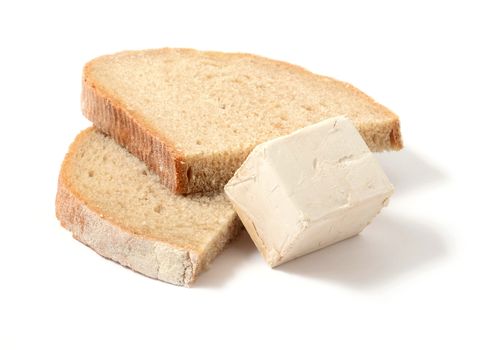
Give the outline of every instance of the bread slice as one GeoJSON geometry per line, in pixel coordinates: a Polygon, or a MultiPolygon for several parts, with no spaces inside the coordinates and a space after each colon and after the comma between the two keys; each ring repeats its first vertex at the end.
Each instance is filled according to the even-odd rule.
{"type": "Polygon", "coordinates": [[[248,54],[205,52],[188,49],[165,49],[124,52],[97,58],[85,65],[83,76],[82,108],[85,115],[98,128],[114,137],[116,141],[148,164],[171,190],[178,193],[188,193],[221,189],[238,168],[255,145],[330,117],[344,115],[352,120],[372,151],[401,149],[402,145],[398,116],[349,84],[314,74],[294,65],[248,54]]]}
{"type": "Polygon", "coordinates": [[[91,127],[80,133],[71,146],[61,168],[56,204],[56,214],[62,225],[73,233],[74,237],[87,245],[103,256],[150,277],[178,285],[188,286],[239,230],[240,224],[235,213],[223,194],[194,195],[184,196],[174,194],[161,184],[157,176],[150,173],[146,165],[118,145],[109,137],[102,134],[91,127]]]}

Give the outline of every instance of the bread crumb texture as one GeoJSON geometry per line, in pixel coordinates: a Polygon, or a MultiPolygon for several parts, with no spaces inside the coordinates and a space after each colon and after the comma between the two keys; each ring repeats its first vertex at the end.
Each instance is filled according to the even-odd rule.
{"type": "MultiPolygon", "coordinates": [[[[402,147],[398,117],[392,112],[349,84],[311,73],[297,66],[253,55],[197,51],[188,49],[159,49],[153,50],[126,52],[97,58],[87,64],[84,73],[84,83],[87,90],[84,109],[85,115],[106,132],[113,133],[119,121],[114,120],[108,126],[107,119],[96,105],[101,104],[111,104],[124,112],[132,121],[132,126],[118,132],[132,133],[131,128],[144,129],[148,135],[156,136],[168,147],[166,152],[181,156],[187,171],[163,170],[151,159],[145,159],[161,177],[182,177],[174,180],[164,179],[172,190],[180,192],[195,192],[221,188],[238,168],[255,145],[330,117],[343,115],[349,117],[358,129],[372,151],[398,149],[402,147]],[[101,102],[93,102],[99,97],[101,102]]],[[[152,151],[132,148],[138,140],[113,135],[142,159],[152,151]]]]}
{"type": "Polygon", "coordinates": [[[186,285],[193,281],[200,270],[204,268],[236,233],[239,225],[236,215],[223,193],[210,194],[178,195],[172,193],[161,184],[157,175],[150,172],[146,165],[117,144],[109,137],[93,129],[88,129],[79,135],[67,155],[62,168],[57,203],[57,214],[63,225],[71,230],[77,238],[103,255],[151,277],[158,278],[172,283],[186,285]]]}

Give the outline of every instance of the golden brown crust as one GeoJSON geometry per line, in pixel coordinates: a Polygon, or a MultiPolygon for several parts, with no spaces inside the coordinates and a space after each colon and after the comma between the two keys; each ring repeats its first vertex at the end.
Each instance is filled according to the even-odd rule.
{"type": "Polygon", "coordinates": [[[399,150],[403,148],[404,147],[401,135],[400,127],[400,123],[399,118],[395,116],[396,118],[392,121],[391,125],[390,140],[392,148],[392,150],[399,150]]]}
{"type": "MultiPolygon", "coordinates": [[[[96,127],[105,133],[111,135],[114,139],[147,164],[161,179],[163,183],[176,193],[187,193],[217,190],[216,186],[222,186],[224,181],[216,181],[190,176],[191,164],[187,164],[186,156],[176,148],[172,142],[146,122],[144,118],[134,111],[126,110],[122,101],[91,79],[91,66],[101,60],[107,59],[115,55],[107,55],[96,58],[84,67],[83,80],[82,105],[84,115],[93,122],[96,127]],[[200,186],[199,181],[211,181],[200,186]]],[[[227,53],[211,51],[203,52],[192,49],[182,49],[163,48],[141,51],[123,51],[117,55],[157,55],[171,51],[175,51],[193,55],[204,55],[225,60],[238,57],[261,61],[279,67],[283,68],[296,74],[308,75],[311,79],[334,82],[365,100],[376,108],[380,114],[386,117],[383,122],[356,125],[372,151],[398,150],[403,147],[400,130],[399,118],[391,111],[355,87],[350,84],[327,77],[315,74],[299,66],[284,62],[246,53],[227,53]]]]}
{"type": "Polygon", "coordinates": [[[90,62],[84,69],[84,75],[82,93],[82,109],[84,114],[98,129],[114,138],[118,143],[147,164],[150,169],[159,175],[163,183],[175,193],[188,193],[188,187],[187,167],[184,157],[170,141],[155,131],[135,112],[127,112],[120,101],[90,79],[90,62]]]}

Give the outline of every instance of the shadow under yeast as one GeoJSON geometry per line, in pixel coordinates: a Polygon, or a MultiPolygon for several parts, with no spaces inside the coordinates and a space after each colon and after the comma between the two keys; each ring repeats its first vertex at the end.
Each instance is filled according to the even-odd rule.
{"type": "Polygon", "coordinates": [[[374,220],[360,235],[285,264],[277,269],[284,272],[327,281],[331,283],[339,283],[357,289],[371,288],[383,284],[392,282],[406,273],[419,268],[447,254],[447,245],[443,235],[434,228],[418,221],[407,218],[396,218],[389,215],[382,215],[374,220]]]}
{"type": "Polygon", "coordinates": [[[248,263],[248,258],[256,254],[257,250],[248,234],[243,228],[236,239],[229,244],[225,249],[211,264],[208,270],[201,274],[193,285],[194,288],[210,288],[219,287],[225,284],[236,272],[240,270],[240,266],[248,263]]]}
{"type": "Polygon", "coordinates": [[[404,194],[416,189],[435,184],[446,179],[446,175],[422,156],[410,149],[406,148],[397,152],[391,152],[375,153],[378,160],[390,180],[394,185],[398,195],[404,194]]]}
{"type": "MultiPolygon", "coordinates": [[[[446,254],[446,245],[444,232],[438,232],[438,229],[414,219],[402,217],[393,217],[386,209],[360,235],[280,266],[276,270],[334,282],[338,281],[357,288],[363,288],[389,282],[407,272],[415,269],[446,254]]],[[[375,154],[396,190],[395,195],[400,196],[446,180],[446,175],[423,157],[410,149],[406,148],[398,152],[387,152],[375,154]]],[[[237,239],[211,264],[210,269],[202,274],[194,285],[196,287],[217,287],[223,285],[244,264],[248,264],[248,258],[256,253],[256,248],[247,233],[243,231],[237,239]]]]}

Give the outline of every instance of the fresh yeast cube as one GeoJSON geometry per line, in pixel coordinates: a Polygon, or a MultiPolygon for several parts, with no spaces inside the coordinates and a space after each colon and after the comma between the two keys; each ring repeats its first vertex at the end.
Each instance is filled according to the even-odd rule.
{"type": "Polygon", "coordinates": [[[225,187],[225,192],[256,245],[269,265],[273,267],[355,235],[363,230],[388,202],[389,198],[393,192],[393,187],[379,164],[350,120],[344,117],[331,118],[299,130],[289,135],[277,138],[256,146],[225,187]]]}

